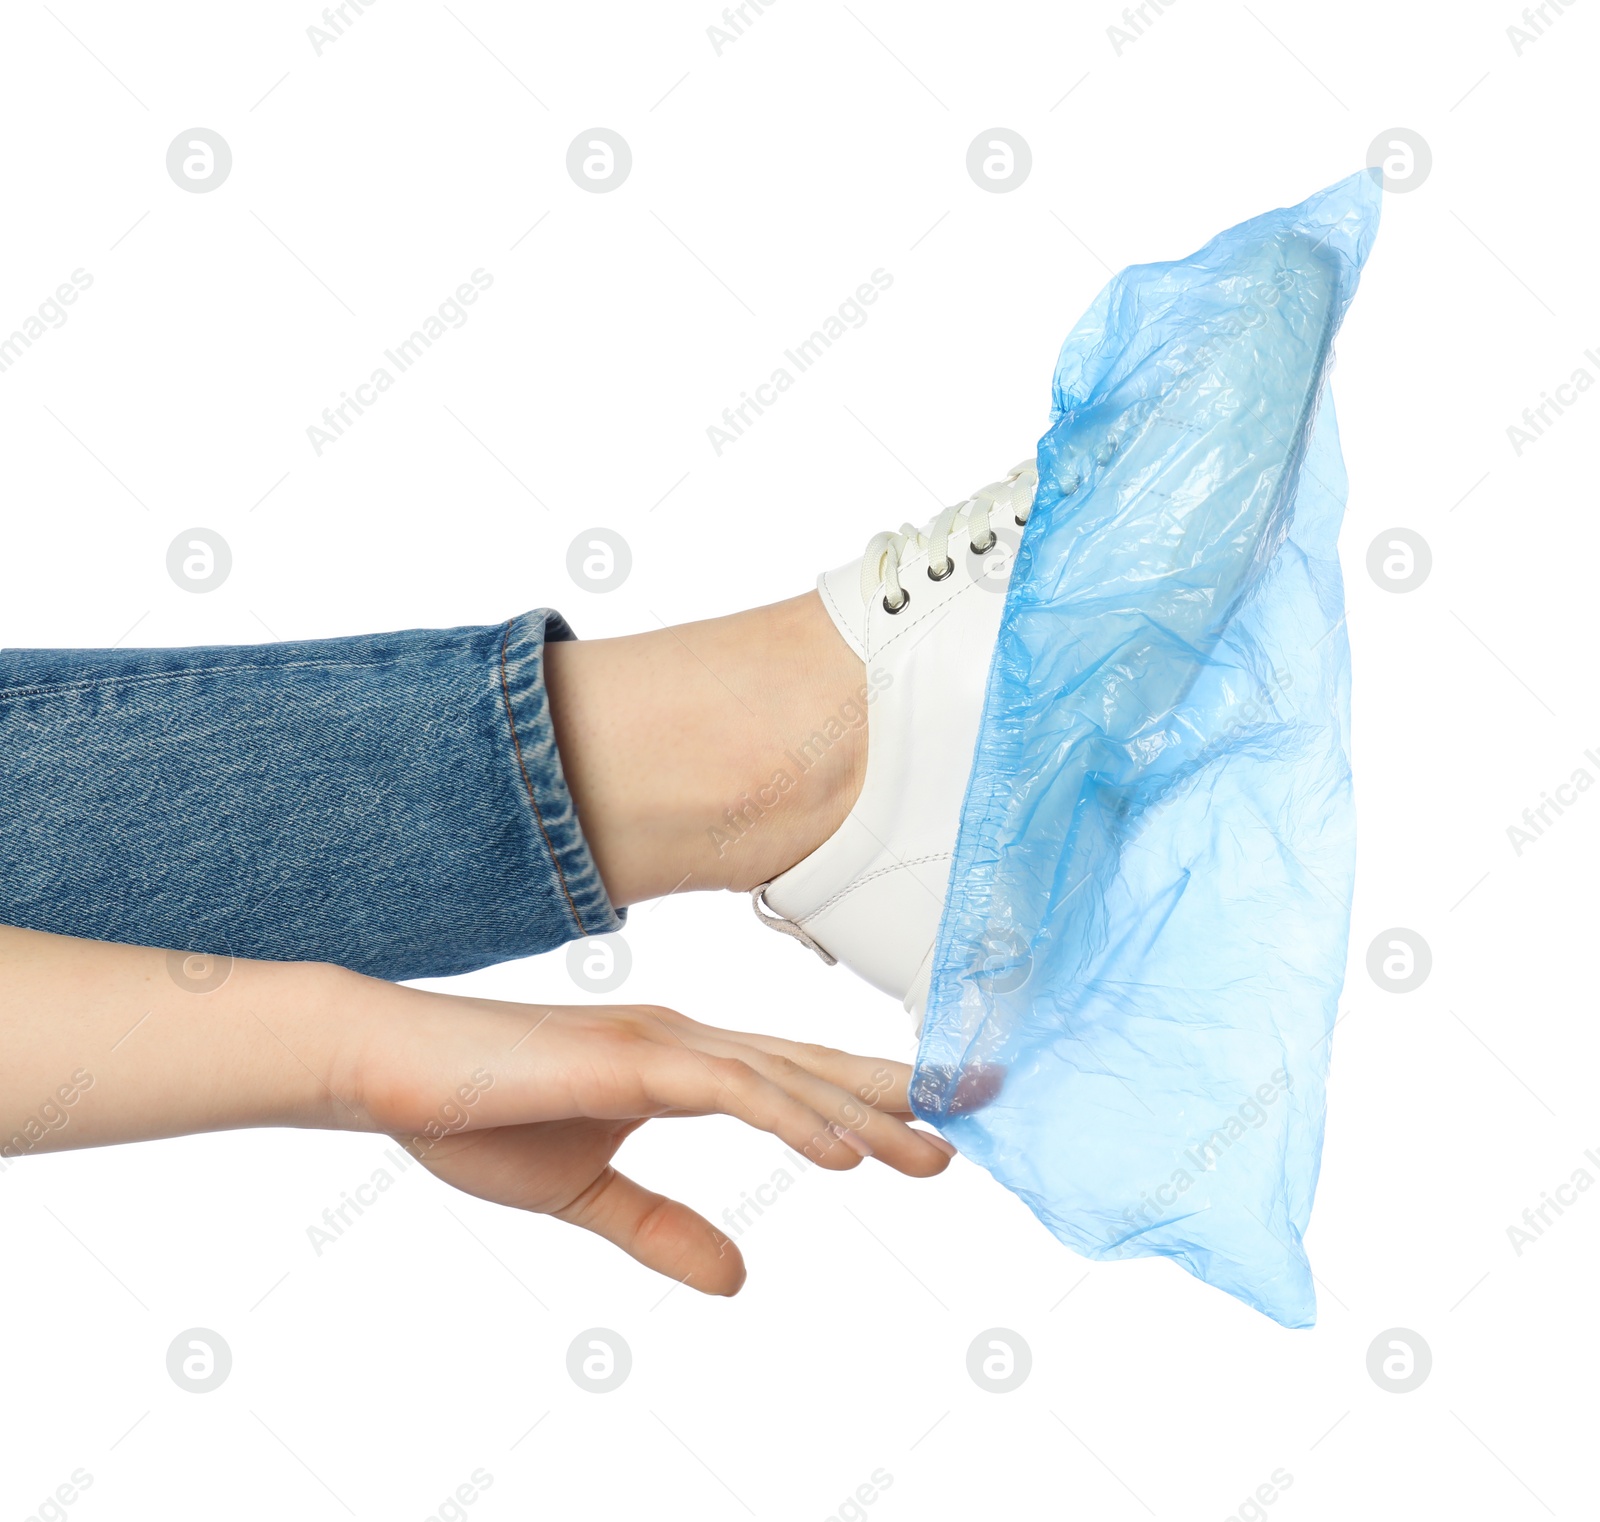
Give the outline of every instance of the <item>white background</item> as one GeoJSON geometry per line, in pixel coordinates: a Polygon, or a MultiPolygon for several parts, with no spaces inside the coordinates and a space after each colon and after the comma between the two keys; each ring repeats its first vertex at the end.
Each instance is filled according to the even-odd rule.
{"type": "MultiPolygon", "coordinates": [[[[1117,53],[1114,6],[779,0],[718,55],[712,2],[559,6],[380,0],[318,57],[308,4],[5,6],[0,332],[19,324],[79,267],[94,277],[68,318],[0,376],[5,518],[0,645],[201,644],[493,621],[548,603],[588,635],[626,632],[793,595],[883,527],[929,516],[1026,457],[1044,426],[1055,349],[1113,267],[1185,254],[1220,229],[1359,169],[1383,129],[1419,131],[1435,157],[1427,183],[1387,200],[1374,257],[1341,339],[1335,387],[1352,486],[1343,542],[1353,647],[1360,870],[1322,1181],[1308,1244],[1320,1284],[1320,1325],[1289,1333],[1163,1261],[1089,1266],[970,1164],[920,1185],[871,1164],[843,1177],[808,1174],[742,1237],[751,1281],[731,1303],[672,1288],[590,1236],[455,1195],[416,1170],[319,1258],[305,1228],[381,1162],[379,1140],[265,1131],[36,1158],[0,1174],[0,1517],[25,1517],[78,1467],[93,1474],[71,1517],[425,1518],[477,1468],[494,1476],[467,1515],[825,1519],[879,1468],[893,1481],[862,1514],[878,1520],[1020,1515],[1224,1520],[1279,1468],[1294,1478],[1262,1514],[1287,1519],[1593,1516],[1596,1190],[1517,1257],[1506,1229],[1600,1148],[1592,887],[1600,794],[1589,793],[1518,857],[1505,830],[1600,747],[1590,649],[1596,541],[1590,393],[1519,458],[1505,430],[1600,345],[1593,294],[1594,11],[1578,6],[1517,55],[1513,4],[1182,0],[1117,53]],[[320,458],[305,429],[478,267],[494,279],[470,315],[320,458]],[[849,335],[720,458],[704,430],[878,267],[894,284],[849,335]],[[625,586],[596,596],[567,579],[566,545],[594,524],[622,532],[635,560],[625,586]],[[166,573],[168,542],[196,524],[227,538],[235,569],[216,593],[188,595],[166,573]],[[1366,946],[1391,925],[1422,934],[1435,968],[1416,993],[1384,994],[1365,973],[1366,946]],[[180,1391],[164,1369],[168,1342],[195,1325],[227,1338],[235,1366],[214,1394],[180,1391]],[[600,1325],[627,1339],[634,1372],[614,1394],[580,1391],[564,1369],[572,1337],[600,1325]],[[223,134],[235,160],[225,185],[188,195],[165,172],[167,144],[195,125],[223,134]],[[995,125],[1022,133],[1035,161],[1020,189],[987,194],[965,172],[967,144],[995,125]],[[567,144],[596,125],[628,139],[633,173],[611,194],[586,194],[566,173],[567,144]],[[1395,525],[1423,535],[1435,562],[1421,588],[1395,596],[1366,574],[1367,545],[1395,525]],[[985,1393],[966,1374],[968,1343],[997,1326],[1028,1342],[1033,1374],[1014,1394],[985,1393]],[[1396,1396],[1367,1375],[1368,1344],[1393,1326],[1420,1333],[1435,1361],[1421,1389],[1396,1396]]],[[[911,1035],[897,1006],[755,925],[743,900],[682,897],[632,913],[630,996],[725,1022],[906,1057],[911,1035]]],[[[623,1152],[628,1171],[717,1217],[784,1162],[772,1140],[721,1121],[649,1128],[623,1152]]],[[[460,987],[528,1001],[575,997],[562,953],[461,979],[460,987]]]]}

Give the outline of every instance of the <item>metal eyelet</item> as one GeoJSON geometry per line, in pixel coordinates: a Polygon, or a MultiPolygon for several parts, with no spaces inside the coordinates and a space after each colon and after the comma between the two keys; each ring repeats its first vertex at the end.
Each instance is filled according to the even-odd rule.
{"type": "Polygon", "coordinates": [[[911,601],[909,591],[902,588],[901,601],[896,605],[891,605],[886,594],[882,601],[885,612],[891,615],[896,615],[904,611],[911,601]]]}
{"type": "Polygon", "coordinates": [[[993,550],[997,542],[997,536],[992,529],[986,544],[969,543],[969,549],[972,554],[979,555],[984,555],[993,550]]]}
{"type": "Polygon", "coordinates": [[[1025,528],[1029,519],[1025,517],[1014,515],[1014,521],[1019,528],[1025,528]]]}
{"type": "Polygon", "coordinates": [[[936,574],[931,563],[927,568],[927,575],[930,581],[941,582],[947,579],[953,573],[954,565],[953,557],[947,556],[943,573],[936,574]]]}

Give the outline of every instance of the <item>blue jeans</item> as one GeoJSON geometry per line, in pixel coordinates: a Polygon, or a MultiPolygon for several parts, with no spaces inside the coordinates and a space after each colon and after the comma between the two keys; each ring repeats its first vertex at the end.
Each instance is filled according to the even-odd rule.
{"type": "Polygon", "coordinates": [[[294,643],[218,648],[0,652],[0,923],[88,938],[254,958],[328,961],[392,980],[458,974],[620,927],[579,825],[557,752],[544,681],[544,642],[575,637],[559,614],[540,609],[497,627],[413,631],[294,643]]]}

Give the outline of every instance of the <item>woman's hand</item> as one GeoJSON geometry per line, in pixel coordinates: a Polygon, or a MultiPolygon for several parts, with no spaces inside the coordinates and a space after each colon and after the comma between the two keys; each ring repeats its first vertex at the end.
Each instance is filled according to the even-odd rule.
{"type": "Polygon", "coordinates": [[[611,1167],[621,1142],[646,1119],[723,1114],[773,1134],[823,1169],[848,1170],[869,1155],[913,1177],[941,1173],[954,1152],[942,1138],[908,1127],[906,1065],[705,1026],[669,1010],[646,1007],[529,1006],[422,991],[325,966],[195,956],[0,928],[0,1172],[32,1153],[252,1126],[365,1130],[396,1135],[436,1175],[471,1194],[585,1226],[652,1268],[709,1293],[734,1294],[745,1278],[738,1249],[686,1205],[647,1191],[611,1167]]]}
{"type": "Polygon", "coordinates": [[[705,1026],[671,1010],[649,1007],[538,1007],[459,998],[375,984],[366,992],[391,1009],[371,1026],[376,1040],[361,1051],[349,1086],[372,1123],[395,1134],[434,1175],[470,1194],[579,1225],[606,1238],[652,1269],[706,1293],[732,1295],[746,1279],[742,1257],[732,1241],[683,1203],[645,1189],[611,1165],[620,1144],[647,1119],[724,1114],[771,1133],[822,1168],[844,1171],[871,1155],[904,1173],[923,1178],[943,1171],[954,1151],[942,1138],[907,1126],[907,1065],[705,1026]]]}

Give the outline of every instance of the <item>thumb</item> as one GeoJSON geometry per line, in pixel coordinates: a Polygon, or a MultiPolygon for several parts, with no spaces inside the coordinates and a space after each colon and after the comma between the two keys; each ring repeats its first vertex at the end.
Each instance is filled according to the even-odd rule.
{"type": "Polygon", "coordinates": [[[741,1254],[733,1242],[685,1204],[648,1190],[608,1165],[592,1184],[567,1206],[553,1213],[557,1219],[584,1228],[608,1240],[647,1267],[704,1293],[731,1297],[742,1287],[748,1274],[741,1254]]]}

